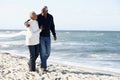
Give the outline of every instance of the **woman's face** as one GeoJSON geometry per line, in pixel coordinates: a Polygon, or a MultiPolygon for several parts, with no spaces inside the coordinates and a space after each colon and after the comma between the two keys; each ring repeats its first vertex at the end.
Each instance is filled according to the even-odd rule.
{"type": "Polygon", "coordinates": [[[37,20],[37,16],[36,13],[32,13],[31,18],[33,20],[37,20]]]}

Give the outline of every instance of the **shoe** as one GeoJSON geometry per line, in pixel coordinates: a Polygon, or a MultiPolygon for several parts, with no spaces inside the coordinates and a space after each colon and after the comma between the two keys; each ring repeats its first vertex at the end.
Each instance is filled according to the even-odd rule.
{"type": "Polygon", "coordinates": [[[48,72],[48,70],[44,68],[41,68],[41,71],[43,74],[48,72]]]}
{"type": "Polygon", "coordinates": [[[29,69],[30,72],[35,72],[37,70],[31,70],[30,66],[30,62],[27,62],[29,69]]]}

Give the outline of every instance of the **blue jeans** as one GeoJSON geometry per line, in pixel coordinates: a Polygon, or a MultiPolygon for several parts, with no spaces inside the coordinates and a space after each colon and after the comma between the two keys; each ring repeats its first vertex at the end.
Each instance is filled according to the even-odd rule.
{"type": "Polygon", "coordinates": [[[40,37],[40,41],[41,49],[41,68],[45,68],[46,70],[47,66],[47,60],[50,55],[51,49],[51,38],[49,37],[40,37]]]}
{"type": "Polygon", "coordinates": [[[36,45],[28,46],[30,54],[30,58],[29,65],[30,71],[35,71],[36,69],[36,60],[39,55],[39,48],[40,50],[39,45],[40,44],[36,45]]]}

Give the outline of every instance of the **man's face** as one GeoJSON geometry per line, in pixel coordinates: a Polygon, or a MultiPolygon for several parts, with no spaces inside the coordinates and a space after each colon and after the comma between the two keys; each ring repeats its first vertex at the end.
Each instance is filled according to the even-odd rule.
{"type": "Polygon", "coordinates": [[[41,11],[41,12],[43,16],[47,15],[48,12],[44,7],[41,11]]]}

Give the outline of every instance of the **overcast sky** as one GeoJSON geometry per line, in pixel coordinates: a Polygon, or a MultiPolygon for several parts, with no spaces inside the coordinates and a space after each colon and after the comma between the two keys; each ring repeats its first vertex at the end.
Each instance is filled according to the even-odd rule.
{"type": "Polygon", "coordinates": [[[54,20],[56,27],[57,30],[95,30],[119,30],[120,32],[120,0],[1,0],[0,3],[0,29],[25,29],[23,24],[29,17],[29,13],[30,11],[34,11],[38,14],[40,13],[41,9],[44,5],[47,5],[49,10],[49,13],[53,15],[54,16],[54,20]]]}

